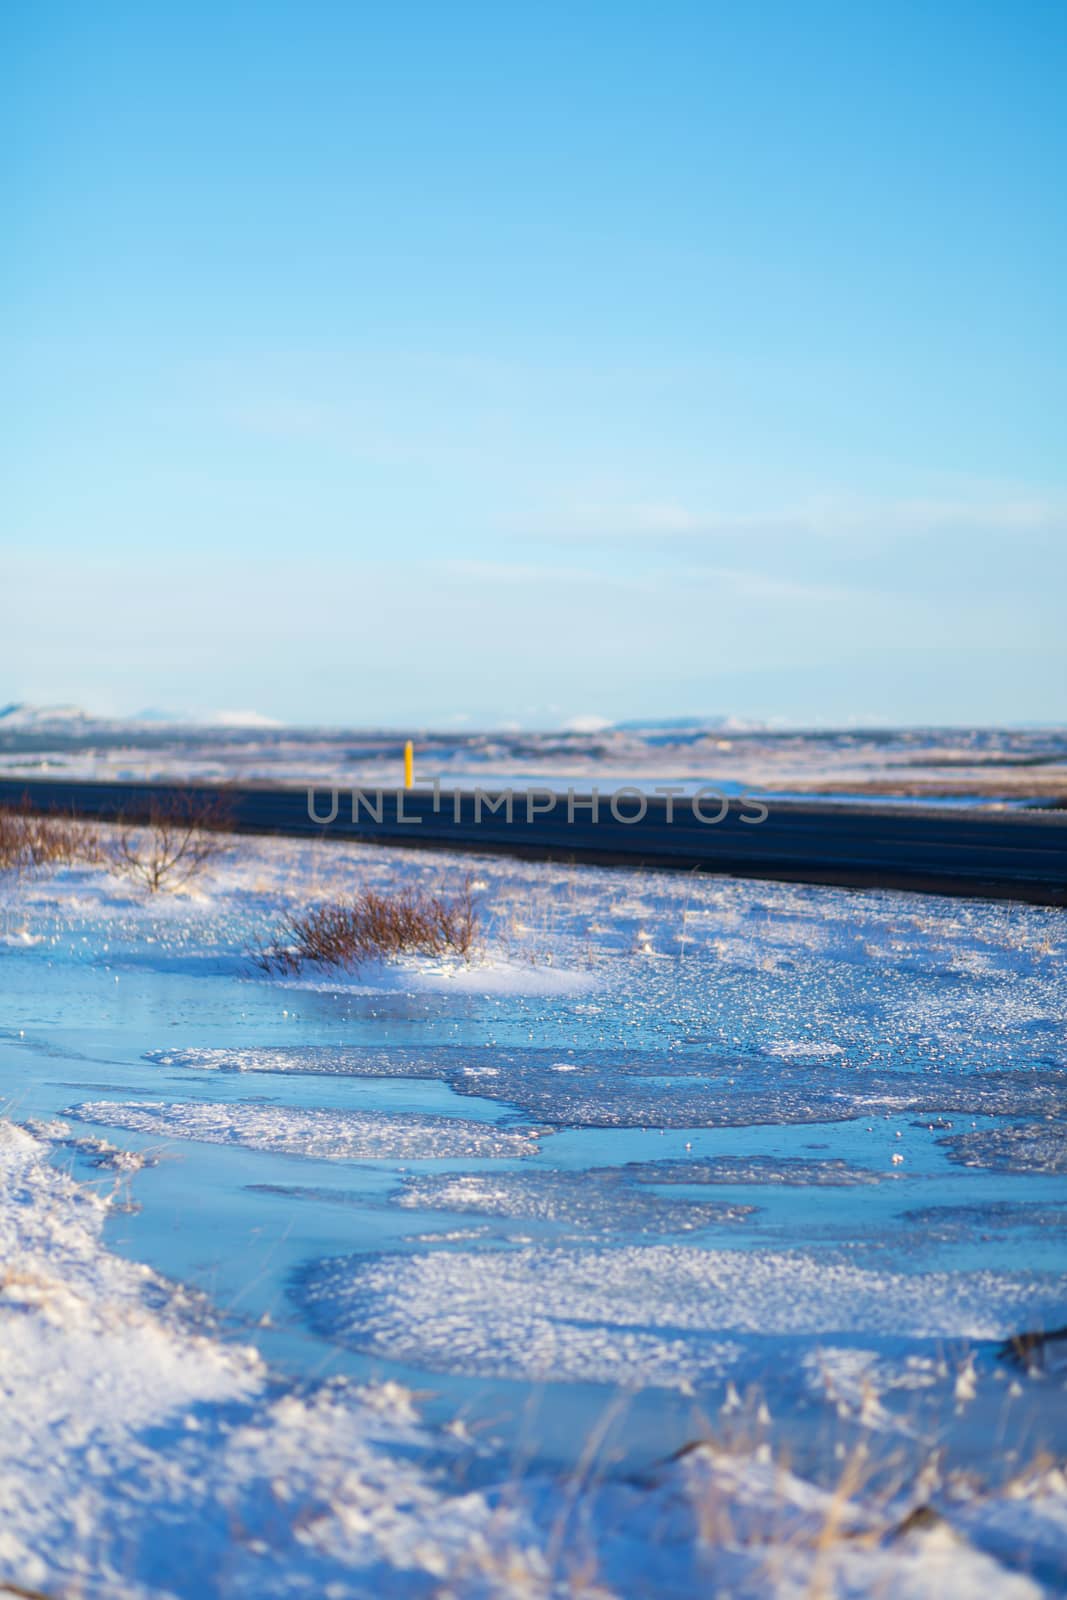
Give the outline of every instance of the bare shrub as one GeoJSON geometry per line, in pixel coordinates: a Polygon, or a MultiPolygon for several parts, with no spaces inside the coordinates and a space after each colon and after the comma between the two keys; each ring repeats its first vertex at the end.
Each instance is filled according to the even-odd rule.
{"type": "Polygon", "coordinates": [[[25,866],[30,864],[27,843],[26,820],[23,814],[13,808],[0,809],[0,868],[7,870],[21,870],[25,866]]]}
{"type": "Polygon", "coordinates": [[[0,807],[0,870],[13,870],[19,873],[51,864],[99,863],[106,858],[96,828],[66,813],[36,811],[28,795],[17,806],[0,807]]]}
{"type": "Polygon", "coordinates": [[[132,877],[152,893],[181,888],[197,877],[230,846],[220,835],[230,819],[221,802],[184,791],[178,791],[164,798],[154,799],[151,803],[147,820],[143,824],[123,825],[112,854],[112,862],[116,870],[132,877]]]}
{"type": "Polygon", "coordinates": [[[388,895],[367,889],[348,902],[327,902],[289,915],[275,940],[254,958],[266,971],[297,972],[306,961],[354,969],[367,961],[408,953],[469,956],[475,943],[478,921],[468,876],[456,896],[448,898],[415,888],[403,888],[388,895]]]}

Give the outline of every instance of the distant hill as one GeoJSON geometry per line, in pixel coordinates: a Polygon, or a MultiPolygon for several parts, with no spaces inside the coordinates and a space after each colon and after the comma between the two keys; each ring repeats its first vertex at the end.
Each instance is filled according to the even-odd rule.
{"type": "Polygon", "coordinates": [[[68,728],[72,725],[87,724],[94,720],[82,708],[72,705],[38,706],[23,702],[16,702],[0,708],[0,729],[35,729],[61,725],[68,728]]]}

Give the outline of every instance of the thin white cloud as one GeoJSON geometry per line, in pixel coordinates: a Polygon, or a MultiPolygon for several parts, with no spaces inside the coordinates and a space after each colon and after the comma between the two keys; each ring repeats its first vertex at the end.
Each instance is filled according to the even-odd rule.
{"type": "Polygon", "coordinates": [[[691,585],[705,585],[729,589],[740,598],[763,602],[782,601],[815,603],[840,601],[853,598],[864,591],[857,586],[815,583],[747,569],[701,565],[663,571],[663,580],[677,582],[679,578],[691,585]]]}
{"type": "Polygon", "coordinates": [[[1008,495],[981,494],[946,497],[931,495],[882,499],[836,494],[815,497],[787,506],[734,513],[708,510],[671,500],[610,504],[580,503],[559,514],[554,529],[540,528],[545,537],[624,539],[671,536],[681,539],[799,534],[829,537],[888,537],[970,532],[1032,534],[1067,531],[1067,497],[1022,492],[1008,495]]]}
{"type": "Polygon", "coordinates": [[[765,602],[784,600],[796,602],[819,602],[849,599],[861,591],[851,586],[813,583],[744,568],[695,563],[684,567],[653,567],[634,574],[559,565],[551,566],[527,562],[483,561],[454,559],[432,563],[433,569],[471,584],[508,587],[514,585],[591,586],[600,591],[608,589],[636,591],[642,593],[675,592],[680,582],[692,589],[705,587],[730,593],[737,598],[765,602]]]}

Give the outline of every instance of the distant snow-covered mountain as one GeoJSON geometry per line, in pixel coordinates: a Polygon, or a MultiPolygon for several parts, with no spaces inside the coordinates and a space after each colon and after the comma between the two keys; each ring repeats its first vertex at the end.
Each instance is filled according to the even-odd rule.
{"type": "Polygon", "coordinates": [[[700,732],[717,733],[759,732],[767,730],[767,724],[758,720],[742,718],[730,715],[711,715],[631,719],[614,723],[614,727],[620,731],[639,733],[662,732],[696,733],[700,732]]]}
{"type": "Polygon", "coordinates": [[[39,706],[17,701],[0,708],[0,729],[24,729],[45,728],[57,725],[86,724],[93,720],[83,708],[68,704],[49,706],[39,706]]]}
{"type": "Polygon", "coordinates": [[[213,712],[194,719],[194,723],[208,727],[261,728],[277,728],[283,725],[275,719],[253,710],[225,710],[213,712]]]}
{"type": "Polygon", "coordinates": [[[0,708],[0,732],[59,732],[74,733],[82,731],[128,729],[132,732],[144,727],[170,727],[176,729],[272,729],[281,726],[275,719],[251,709],[223,710],[207,713],[176,712],[149,707],[128,716],[98,716],[72,704],[44,706],[23,702],[14,702],[0,708]]]}

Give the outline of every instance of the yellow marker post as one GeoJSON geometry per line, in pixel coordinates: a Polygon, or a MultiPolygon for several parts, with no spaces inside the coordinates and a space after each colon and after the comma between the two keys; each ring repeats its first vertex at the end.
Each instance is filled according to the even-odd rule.
{"type": "Polygon", "coordinates": [[[404,747],[404,789],[411,789],[413,785],[413,741],[408,739],[404,747]]]}

